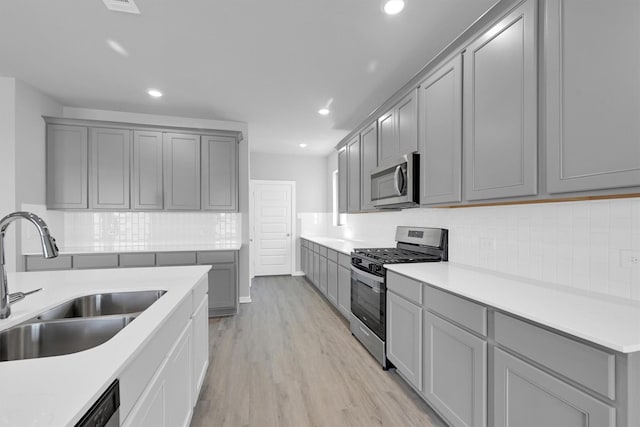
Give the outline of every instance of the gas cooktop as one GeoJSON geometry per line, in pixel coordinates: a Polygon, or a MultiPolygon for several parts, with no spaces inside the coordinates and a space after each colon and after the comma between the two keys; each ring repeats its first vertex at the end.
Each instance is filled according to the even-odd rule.
{"type": "Polygon", "coordinates": [[[361,249],[354,249],[353,254],[368,258],[369,260],[378,261],[383,264],[405,263],[420,262],[437,262],[442,261],[442,257],[437,255],[427,254],[415,251],[397,248],[365,248],[361,249]]]}

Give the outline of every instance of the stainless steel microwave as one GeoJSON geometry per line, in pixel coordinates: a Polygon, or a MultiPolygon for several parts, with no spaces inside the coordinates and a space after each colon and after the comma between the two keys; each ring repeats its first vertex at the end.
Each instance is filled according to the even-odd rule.
{"type": "Polygon", "coordinates": [[[419,202],[419,153],[411,153],[400,157],[392,161],[387,161],[371,171],[371,199],[374,206],[380,208],[396,208],[416,206],[419,202]]]}

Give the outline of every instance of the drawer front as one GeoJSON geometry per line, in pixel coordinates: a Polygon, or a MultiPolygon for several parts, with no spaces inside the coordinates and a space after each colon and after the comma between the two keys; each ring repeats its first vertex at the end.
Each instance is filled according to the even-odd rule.
{"type": "Polygon", "coordinates": [[[419,282],[391,271],[387,271],[387,289],[391,290],[397,294],[419,305],[422,305],[422,291],[423,285],[419,282]]]}
{"type": "Polygon", "coordinates": [[[329,249],[328,252],[327,256],[329,260],[330,260],[337,263],[338,261],[338,254],[336,251],[329,249]]]}
{"type": "Polygon", "coordinates": [[[306,242],[306,240],[302,238],[300,238],[300,247],[303,248],[307,247],[306,242]]]}
{"type": "Polygon", "coordinates": [[[59,270],[64,270],[71,269],[72,264],[70,255],[59,255],[57,258],[46,259],[40,256],[26,256],[26,271],[36,271],[59,270]]]}
{"type": "Polygon", "coordinates": [[[319,245],[316,243],[311,244],[313,245],[313,251],[317,253],[319,252],[319,245]]]}
{"type": "Polygon", "coordinates": [[[118,254],[101,254],[97,255],[73,255],[73,269],[84,269],[107,268],[113,268],[118,266],[118,254]]]}
{"type": "Polygon", "coordinates": [[[339,253],[338,256],[339,264],[344,267],[346,268],[350,268],[351,262],[351,257],[342,253],[339,253]]]}
{"type": "Polygon", "coordinates": [[[205,252],[197,252],[197,263],[200,264],[231,263],[235,262],[235,251],[207,251],[205,252]]]}
{"type": "Polygon", "coordinates": [[[500,313],[495,313],[495,340],[500,344],[586,387],[611,399],[615,399],[615,356],[609,353],[530,324],[500,313]]]}
{"type": "Polygon", "coordinates": [[[326,258],[328,255],[328,248],[324,247],[325,246],[321,246],[320,245],[319,250],[320,255],[326,258]]]}
{"type": "Polygon", "coordinates": [[[423,305],[432,312],[440,315],[483,336],[487,336],[487,311],[485,307],[475,303],[429,286],[425,284],[424,289],[424,294],[423,305]]]}
{"type": "Polygon", "coordinates": [[[190,265],[196,265],[196,252],[162,252],[156,254],[156,262],[158,266],[167,266],[190,265]]]}
{"type": "Polygon", "coordinates": [[[135,254],[120,254],[120,267],[144,267],[155,266],[155,253],[137,253],[135,254]]]}

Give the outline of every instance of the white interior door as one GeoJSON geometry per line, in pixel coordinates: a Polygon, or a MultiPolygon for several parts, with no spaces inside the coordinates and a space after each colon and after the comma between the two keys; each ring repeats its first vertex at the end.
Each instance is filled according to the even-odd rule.
{"type": "Polygon", "coordinates": [[[293,204],[292,200],[293,188],[292,183],[256,183],[254,185],[254,272],[256,276],[292,274],[292,212],[293,204]]]}

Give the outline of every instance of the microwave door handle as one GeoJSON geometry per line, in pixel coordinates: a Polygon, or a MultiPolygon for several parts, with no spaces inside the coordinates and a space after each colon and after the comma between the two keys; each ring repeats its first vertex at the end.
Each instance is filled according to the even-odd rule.
{"type": "Polygon", "coordinates": [[[402,169],[401,165],[397,165],[395,169],[394,174],[394,187],[396,191],[398,196],[402,196],[402,188],[404,187],[404,183],[401,189],[400,185],[400,181],[402,174],[402,169]]]}

